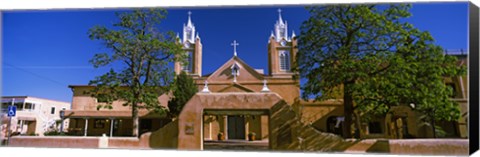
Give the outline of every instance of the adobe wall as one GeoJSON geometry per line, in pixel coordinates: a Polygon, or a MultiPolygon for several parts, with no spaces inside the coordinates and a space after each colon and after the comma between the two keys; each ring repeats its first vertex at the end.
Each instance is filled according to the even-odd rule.
{"type": "Polygon", "coordinates": [[[411,139],[407,140],[389,140],[389,152],[392,154],[412,154],[433,155],[468,155],[469,145],[469,141],[465,139],[411,139]]]}
{"type": "Polygon", "coordinates": [[[328,118],[333,117],[343,116],[344,115],[344,111],[343,104],[341,100],[330,100],[315,102],[309,102],[297,100],[292,106],[296,112],[300,114],[301,116],[301,122],[308,124],[320,130],[320,131],[327,132],[327,122],[328,118]]]}
{"type": "MultiPolygon", "coordinates": [[[[294,100],[300,96],[299,81],[291,78],[280,78],[264,77],[267,81],[267,85],[271,92],[277,93],[284,100],[290,105],[294,103],[294,100]]],[[[216,80],[209,80],[208,85],[210,91],[218,93],[223,92],[247,92],[242,90],[236,91],[221,91],[233,85],[232,78],[227,77],[227,75],[222,75],[222,78],[213,78],[216,80]]],[[[251,90],[254,92],[260,92],[263,87],[263,80],[258,78],[254,78],[250,76],[246,75],[241,75],[237,77],[238,84],[251,90]]],[[[197,78],[195,81],[198,87],[198,91],[202,91],[204,87],[204,82],[206,78],[197,78]]],[[[246,71],[241,71],[244,70],[242,67],[240,73],[249,73],[246,71]]]]}
{"type": "MultiPolygon", "coordinates": [[[[84,93],[93,89],[93,87],[91,86],[76,86],[71,88],[75,90],[73,90],[72,106],[72,110],[93,111],[97,111],[97,108],[98,104],[96,98],[92,97],[88,94],[84,93]]],[[[112,104],[113,110],[118,111],[131,111],[130,106],[123,106],[123,101],[114,101],[112,104]]],[[[163,106],[167,107],[169,98],[168,95],[165,95],[165,94],[158,97],[161,106],[163,106]]],[[[103,108],[99,110],[105,110],[109,111],[109,109],[105,109],[103,108]]]]}
{"type": "Polygon", "coordinates": [[[148,147],[152,148],[163,149],[167,148],[168,149],[173,149],[177,148],[178,143],[179,125],[178,120],[174,120],[160,129],[156,130],[158,131],[150,132],[146,133],[142,135],[142,142],[146,141],[147,144],[148,142],[148,147]]]}
{"type": "Polygon", "coordinates": [[[39,147],[62,148],[99,148],[99,137],[77,137],[55,136],[47,136],[43,137],[33,136],[16,136],[11,138],[8,146],[17,147],[39,147]]]}
{"type": "Polygon", "coordinates": [[[469,139],[404,139],[394,140],[366,139],[368,140],[357,141],[351,146],[344,151],[344,153],[349,153],[362,154],[366,153],[387,154],[412,155],[445,155],[466,156],[468,155],[469,145],[469,139]]]}
{"type": "MultiPolygon", "coordinates": [[[[108,143],[107,147],[110,148],[116,148],[133,149],[131,148],[138,149],[150,149],[149,145],[149,141],[148,136],[141,136],[139,139],[137,138],[128,137],[126,138],[117,137],[111,138],[108,139],[108,143]]],[[[143,135],[145,135],[144,133],[143,135]]]]}
{"type": "Polygon", "coordinates": [[[130,148],[139,149],[149,149],[149,141],[148,136],[142,136],[141,138],[123,137],[116,137],[112,138],[104,137],[94,137],[72,136],[48,136],[44,137],[32,136],[16,136],[11,138],[9,146],[16,147],[38,147],[61,148],[117,148],[132,149],[130,148]]]}
{"type": "MultiPolygon", "coordinates": [[[[282,145],[282,149],[277,148],[271,150],[297,150],[331,152],[354,153],[400,154],[405,155],[461,155],[463,156],[468,155],[469,143],[469,139],[412,139],[390,140],[382,140],[370,139],[358,141],[350,140],[344,140],[339,137],[332,134],[320,132],[307,125],[301,126],[298,134],[302,142],[295,140],[291,144],[282,145]]],[[[103,137],[109,141],[100,147],[102,137],[80,137],[53,136],[49,137],[27,136],[18,136],[12,137],[9,146],[14,147],[36,147],[43,148],[47,147],[54,148],[98,148],[147,149],[156,148],[162,149],[169,148],[176,149],[176,141],[175,133],[169,135],[167,131],[174,131],[178,126],[177,121],[173,121],[163,128],[153,133],[147,133],[142,135],[140,139],[134,138],[125,138],[117,137],[113,138],[103,137]]]]}

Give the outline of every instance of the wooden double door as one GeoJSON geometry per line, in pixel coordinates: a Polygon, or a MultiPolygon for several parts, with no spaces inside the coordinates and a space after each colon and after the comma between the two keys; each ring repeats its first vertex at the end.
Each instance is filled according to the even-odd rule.
{"type": "Polygon", "coordinates": [[[246,139],[245,136],[245,118],[242,116],[236,115],[234,116],[228,116],[228,139],[246,139]]]}

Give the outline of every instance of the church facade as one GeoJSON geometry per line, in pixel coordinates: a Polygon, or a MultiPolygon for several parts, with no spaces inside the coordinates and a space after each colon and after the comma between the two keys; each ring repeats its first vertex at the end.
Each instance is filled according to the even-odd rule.
{"type": "MultiPolygon", "coordinates": [[[[263,69],[256,69],[250,66],[239,57],[238,58],[236,50],[237,42],[233,41],[234,50],[232,57],[214,72],[206,75],[202,75],[202,45],[200,37],[195,34],[195,27],[190,18],[184,27],[183,32],[183,39],[179,39],[188,54],[188,64],[183,65],[179,62],[175,62],[175,71],[178,75],[182,70],[193,77],[198,87],[198,91],[202,92],[223,93],[243,93],[272,92],[276,93],[284,99],[289,104],[293,104],[300,95],[299,85],[299,80],[294,77],[295,73],[290,70],[297,52],[297,40],[294,32],[289,36],[288,29],[288,25],[279,13],[279,18],[274,26],[274,30],[269,38],[267,56],[268,54],[268,74],[265,74],[263,69]]],[[[257,139],[263,139],[267,138],[268,132],[267,124],[268,124],[267,116],[252,112],[246,113],[238,112],[231,110],[223,111],[212,111],[205,113],[204,132],[204,138],[212,140],[217,139],[219,133],[223,134],[226,139],[247,139],[248,133],[255,133],[257,139]]]]}
{"type": "MultiPolygon", "coordinates": [[[[237,54],[236,50],[237,42],[233,41],[234,50],[231,58],[211,74],[202,74],[202,42],[189,15],[186,25],[184,23],[182,37],[178,36],[178,42],[182,44],[184,49],[188,55],[187,61],[184,66],[179,62],[174,63],[174,69],[177,74],[184,71],[194,79],[198,87],[198,91],[202,93],[220,93],[233,96],[239,93],[274,93],[286,102],[295,112],[303,124],[310,125],[319,131],[341,135],[343,127],[343,100],[335,99],[318,102],[300,100],[300,81],[297,74],[291,71],[297,52],[297,39],[294,32],[288,33],[288,23],[284,20],[279,12],[278,18],[273,28],[272,34],[268,37],[267,51],[264,55],[268,55],[268,74],[262,69],[255,69],[242,60],[237,54]]],[[[97,111],[97,105],[102,102],[84,93],[94,87],[84,85],[70,85],[73,92],[72,109],[65,112],[66,117],[70,119],[69,130],[79,135],[90,136],[98,136],[105,134],[112,136],[130,136],[132,128],[131,109],[121,105],[121,102],[114,102],[112,110],[101,109],[97,111]]],[[[202,135],[204,140],[234,139],[247,140],[249,134],[254,135],[257,140],[269,139],[269,119],[266,113],[256,111],[238,110],[228,107],[239,105],[226,103],[222,109],[203,111],[202,135]]],[[[418,122],[420,115],[410,108],[395,108],[385,117],[380,117],[368,123],[362,123],[362,129],[365,134],[364,138],[397,138],[432,137],[432,132],[425,126],[419,127],[418,122]]],[[[466,76],[455,78],[446,78],[446,83],[451,85],[459,91],[453,99],[461,103],[462,117],[458,122],[443,122],[439,123],[444,130],[449,133],[447,137],[463,138],[467,137],[466,116],[467,118],[466,76]]],[[[146,110],[140,110],[140,133],[155,131],[172,121],[150,113],[146,110]]],[[[166,107],[170,96],[163,95],[158,98],[162,105],[166,107]]],[[[460,59],[460,65],[465,64],[466,58],[460,59]]]]}

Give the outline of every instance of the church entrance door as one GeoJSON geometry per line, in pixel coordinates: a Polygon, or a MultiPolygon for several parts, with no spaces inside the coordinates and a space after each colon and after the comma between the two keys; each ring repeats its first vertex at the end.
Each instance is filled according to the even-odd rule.
{"type": "Polygon", "coordinates": [[[236,115],[234,116],[228,116],[228,139],[245,139],[245,118],[241,116],[236,115]]]}

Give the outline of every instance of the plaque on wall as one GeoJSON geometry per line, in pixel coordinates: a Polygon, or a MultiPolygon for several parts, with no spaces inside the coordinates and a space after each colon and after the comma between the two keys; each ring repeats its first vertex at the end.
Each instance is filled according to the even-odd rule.
{"type": "Polygon", "coordinates": [[[194,133],[194,124],[192,123],[187,123],[185,127],[185,134],[189,135],[193,135],[194,133]]]}

